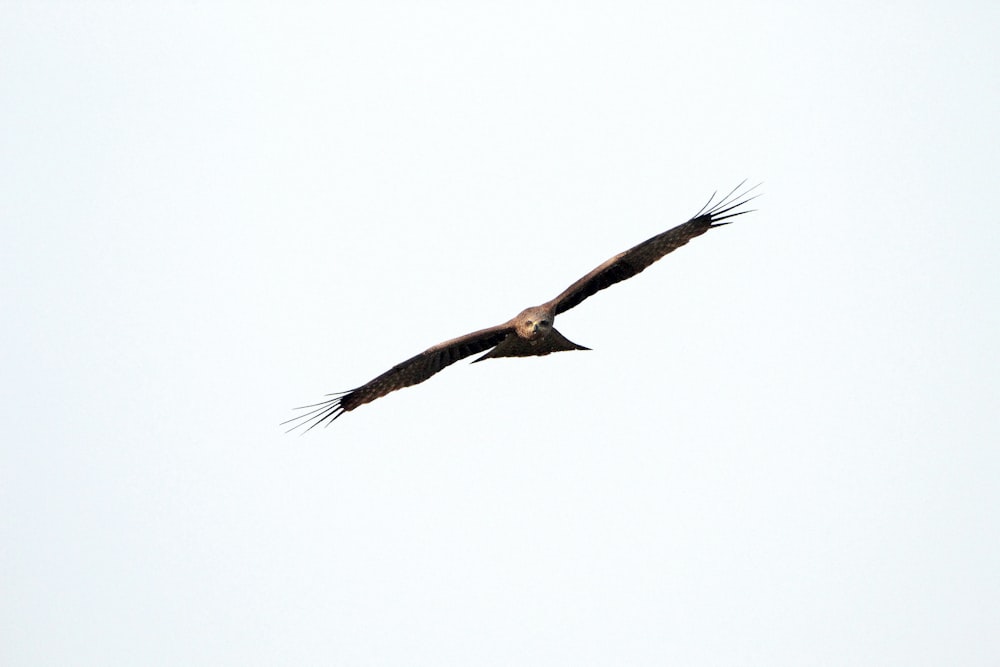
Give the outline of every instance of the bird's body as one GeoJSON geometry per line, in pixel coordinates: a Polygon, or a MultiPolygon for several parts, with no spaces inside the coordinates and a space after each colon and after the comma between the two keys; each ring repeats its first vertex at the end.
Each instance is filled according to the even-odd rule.
{"type": "Polygon", "coordinates": [[[485,359],[509,356],[540,356],[559,351],[580,350],[590,349],[571,342],[553,327],[555,315],[551,303],[522,310],[523,311],[502,326],[511,330],[499,344],[486,354],[474,361],[478,362],[485,359]]]}
{"type": "Polygon", "coordinates": [[[572,308],[602,289],[638,274],[657,260],[712,228],[727,224],[724,220],[749,212],[736,210],[754,198],[749,196],[753,187],[736,196],[738,187],[713,206],[714,197],[690,220],[611,258],[578,280],[552,300],[524,310],[503,324],[473,332],[436,345],[405,361],[356,389],[331,395],[331,399],[301,408],[309,411],[283,423],[294,423],[290,431],[309,423],[308,430],[321,423],[329,424],[342,414],[396,390],[422,382],[449,365],[469,356],[484,353],[475,362],[491,358],[518,356],[543,356],[554,352],[590,349],[567,340],[553,325],[556,316],[572,308]]]}

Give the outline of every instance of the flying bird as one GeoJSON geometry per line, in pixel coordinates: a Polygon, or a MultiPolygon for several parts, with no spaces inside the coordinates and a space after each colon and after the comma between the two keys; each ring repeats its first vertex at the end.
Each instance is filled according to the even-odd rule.
{"type": "Polygon", "coordinates": [[[716,203],[716,194],[688,221],[653,237],[609,259],[572,284],[552,300],[524,310],[506,322],[440,343],[401,363],[361,386],[351,390],[329,394],[329,400],[296,408],[305,412],[281,424],[292,424],[289,431],[308,425],[306,432],[320,424],[328,425],[345,413],[397,390],[423,382],[448,366],[466,357],[485,352],[472,363],[502,357],[544,356],[554,352],[590,349],[566,339],[553,325],[556,316],[576,306],[599,291],[636,275],[666,255],[711,229],[731,223],[724,221],[751,211],[740,208],[760,195],[749,196],[760,184],[738,193],[745,181],[716,203]]]}

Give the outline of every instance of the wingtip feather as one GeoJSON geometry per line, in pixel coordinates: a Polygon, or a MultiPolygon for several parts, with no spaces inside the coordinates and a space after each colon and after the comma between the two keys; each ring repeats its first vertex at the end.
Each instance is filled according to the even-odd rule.
{"type": "Polygon", "coordinates": [[[335,397],[329,400],[296,408],[296,410],[309,410],[308,412],[298,415],[279,424],[281,426],[288,424],[295,424],[285,431],[286,434],[309,425],[300,435],[307,433],[320,424],[327,426],[347,411],[342,404],[342,398],[350,392],[338,392],[326,395],[335,397]]]}

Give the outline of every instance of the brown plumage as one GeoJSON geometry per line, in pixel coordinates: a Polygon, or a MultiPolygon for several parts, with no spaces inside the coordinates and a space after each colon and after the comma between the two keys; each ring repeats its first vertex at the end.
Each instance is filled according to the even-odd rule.
{"type": "Polygon", "coordinates": [[[438,344],[399,364],[365,384],[352,390],[331,394],[328,400],[298,408],[308,411],[282,423],[294,424],[289,431],[308,424],[307,431],[322,423],[329,424],[344,413],[399,389],[420,383],[457,361],[472,355],[489,351],[474,361],[507,356],[540,356],[560,351],[589,349],[568,340],[552,326],[555,316],[569,310],[597,292],[636,275],[664,256],[713,228],[728,224],[725,220],[751,211],[738,209],[760,195],[748,196],[757,186],[736,194],[745,181],[714,205],[714,194],[702,209],[688,221],[649,239],[611,258],[575,282],[555,298],[541,305],[526,309],[505,323],[478,331],[438,344]]]}

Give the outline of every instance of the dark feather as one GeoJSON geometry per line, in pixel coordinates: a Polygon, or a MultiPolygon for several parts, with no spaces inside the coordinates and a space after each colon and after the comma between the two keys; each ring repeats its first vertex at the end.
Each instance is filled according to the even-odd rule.
{"type": "Polygon", "coordinates": [[[466,357],[488,350],[503,341],[511,330],[506,324],[481,330],[437,345],[401,363],[365,384],[352,390],[327,395],[334,397],[329,400],[295,409],[309,410],[281,424],[294,424],[289,431],[308,425],[305,432],[322,423],[328,425],[344,413],[383,396],[393,391],[423,382],[448,366],[466,357]]]}
{"type": "Polygon", "coordinates": [[[711,229],[728,223],[722,221],[751,211],[737,209],[760,195],[748,196],[758,185],[748,189],[740,194],[736,194],[745,181],[714,205],[715,193],[700,211],[687,222],[651,238],[638,245],[611,258],[574,283],[546,305],[552,307],[557,315],[574,307],[597,292],[636,275],[666,255],[711,229]]]}
{"type": "Polygon", "coordinates": [[[559,351],[582,350],[591,350],[565,338],[558,330],[552,329],[546,337],[533,341],[522,339],[515,333],[508,334],[504,340],[491,350],[482,356],[476,359],[473,363],[479,362],[491,358],[529,356],[543,356],[559,351]]]}

